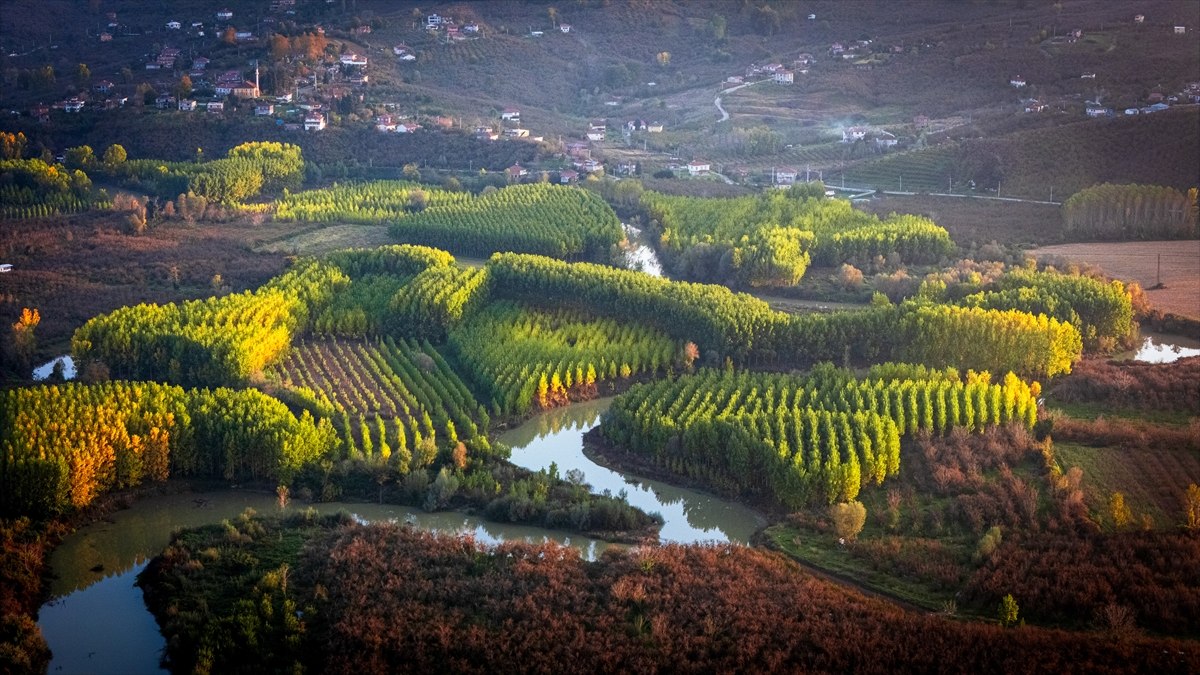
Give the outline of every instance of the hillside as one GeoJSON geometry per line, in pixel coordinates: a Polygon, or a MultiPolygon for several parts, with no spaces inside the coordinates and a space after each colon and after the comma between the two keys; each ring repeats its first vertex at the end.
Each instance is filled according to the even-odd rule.
{"type": "MultiPolygon", "coordinates": [[[[143,83],[157,92],[172,91],[185,70],[145,70],[144,63],[166,46],[213,60],[210,69],[248,69],[261,62],[264,94],[291,91],[291,58],[280,61],[267,48],[270,34],[298,36],[321,28],[330,42],[326,54],[365,53],[370,81],[348,89],[337,80],[312,87],[338,112],[330,126],[373,131],[372,117],[387,113],[415,119],[436,117],[468,132],[478,126],[500,127],[499,112],[518,107],[531,138],[545,138],[543,153],[582,136],[589,119],[609,119],[608,138],[591,144],[594,156],[610,164],[622,159],[641,162],[648,173],[681,158],[706,157],[728,173],[769,177],[775,166],[791,166],[889,188],[889,174],[908,173],[911,187],[930,190],[947,178],[1008,183],[1012,193],[1038,197],[1052,183],[1061,195],[1100,179],[1186,184],[1194,173],[1182,165],[1199,149],[1194,118],[1120,120],[1085,125],[1085,99],[1118,107],[1145,105],[1151,94],[1172,95],[1200,77],[1200,58],[1189,35],[1174,36],[1174,25],[1200,29],[1200,4],[1168,0],[1137,3],[1146,22],[1134,24],[1131,6],[1094,0],[975,2],[931,0],[893,4],[826,2],[764,4],[699,1],[594,0],[569,3],[500,1],[435,4],[359,0],[349,3],[297,2],[293,15],[256,6],[237,10],[230,24],[256,37],[227,45],[214,34],[215,2],[88,2],[11,0],[0,33],[0,66],[5,76],[3,103],[20,114],[1,123],[57,153],[75,143],[114,139],[158,157],[188,156],[197,147],[220,151],[222,135],[293,136],[297,133],[267,129],[269,118],[259,126],[242,124],[247,106],[202,122],[171,111],[152,121],[126,109],[85,111],[80,121],[54,114],[52,124],[38,124],[25,115],[32,105],[87,91],[104,77],[115,83],[115,95],[132,94],[143,83]],[[796,70],[791,87],[767,81],[721,93],[753,65],[769,63],[796,70]],[[850,124],[894,134],[899,144],[882,157],[873,143],[838,143],[850,124]],[[435,13],[475,27],[469,38],[451,41],[444,30],[426,30],[426,17],[435,13]],[[631,120],[662,122],[663,133],[617,131],[617,122],[631,120]],[[936,158],[890,158],[892,152],[931,148],[936,158]],[[1049,107],[1041,114],[1023,114],[1021,100],[1035,98],[1049,107]],[[209,31],[164,29],[169,20],[203,24],[209,31]],[[1150,135],[1189,153],[1147,146],[1150,135]],[[408,62],[393,55],[395,45],[404,45],[414,57],[408,62]],[[713,99],[720,94],[730,118],[723,122],[713,99]],[[37,75],[47,65],[57,75],[49,85],[37,75]],[[1161,160],[1132,160],[1131,147],[1161,160]],[[98,36],[112,22],[113,40],[101,43],[98,36]],[[1019,90],[1008,83],[1018,76],[1029,83],[1019,90]]],[[[418,158],[433,165],[497,168],[534,159],[529,148],[486,151],[454,143],[418,158]]],[[[318,161],[395,165],[378,155],[407,155],[413,148],[389,141],[376,153],[372,142],[340,138],[328,143],[346,152],[305,151],[318,161]]]]}

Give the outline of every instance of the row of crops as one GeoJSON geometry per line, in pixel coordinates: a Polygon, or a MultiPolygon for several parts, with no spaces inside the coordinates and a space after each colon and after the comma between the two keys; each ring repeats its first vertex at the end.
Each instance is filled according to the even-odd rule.
{"type": "Polygon", "coordinates": [[[386,461],[396,454],[395,463],[405,471],[429,463],[411,464],[416,449],[432,446],[452,447],[460,441],[484,445],[490,418],[440,353],[427,343],[387,338],[374,342],[337,340],[300,343],[274,370],[273,375],[284,387],[314,392],[318,401],[325,402],[341,428],[349,456],[380,457],[386,461]]]}
{"type": "Polygon", "coordinates": [[[655,375],[680,365],[683,357],[682,346],[657,330],[643,325],[594,318],[575,310],[536,310],[506,302],[496,302],[449,334],[449,346],[457,361],[493,402],[495,412],[504,415],[523,415],[535,408],[543,409],[564,404],[573,399],[595,396],[599,384],[644,375],[655,375]]]}

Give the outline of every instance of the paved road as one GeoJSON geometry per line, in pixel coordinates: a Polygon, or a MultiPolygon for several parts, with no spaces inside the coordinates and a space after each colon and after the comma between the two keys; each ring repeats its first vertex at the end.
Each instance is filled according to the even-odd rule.
{"type": "MultiPolygon", "coordinates": [[[[721,95],[719,95],[714,99],[714,104],[722,116],[719,122],[727,121],[731,115],[724,109],[721,103],[721,95]]],[[[729,88],[720,92],[722,95],[731,93],[743,88],[757,83],[758,81],[754,82],[749,82],[729,88]]]]}

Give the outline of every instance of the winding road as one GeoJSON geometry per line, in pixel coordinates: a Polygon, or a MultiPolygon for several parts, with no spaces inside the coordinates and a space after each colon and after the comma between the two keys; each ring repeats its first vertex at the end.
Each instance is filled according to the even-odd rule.
{"type": "Polygon", "coordinates": [[[749,86],[763,80],[744,83],[721,91],[719,95],[714,100],[714,104],[718,111],[722,116],[718,122],[723,122],[729,119],[730,115],[723,107],[721,103],[721,95],[728,94],[749,86]]]}

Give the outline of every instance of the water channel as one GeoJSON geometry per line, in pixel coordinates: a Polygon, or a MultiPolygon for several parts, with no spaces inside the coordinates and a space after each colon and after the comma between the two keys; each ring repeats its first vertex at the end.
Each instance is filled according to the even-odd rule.
{"type": "MultiPolygon", "coordinates": [[[[49,563],[56,577],[51,588],[51,600],[39,610],[39,623],[53,654],[49,673],[160,673],[159,656],[165,643],[134,582],[148,560],[166,546],[173,531],[234,518],[249,507],[264,515],[280,513],[274,494],[227,490],[148,498],[68,536],[54,552],[49,563]]],[[[577,468],[596,491],[627,492],[630,503],[665,516],[662,540],[677,542],[714,541],[745,542],[764,523],[752,510],[699,492],[627,476],[592,463],[582,453],[582,435],[596,425],[611,399],[602,399],[542,414],[503,434],[500,440],[513,447],[513,463],[535,470],[557,463],[561,475],[577,468]]],[[[494,523],[456,512],[428,513],[403,506],[337,503],[313,505],[321,513],[348,511],[361,520],[405,522],[436,531],[472,533],[481,542],[552,540],[580,548],[585,558],[594,559],[608,546],[605,542],[553,530],[494,523]]],[[[294,503],[288,509],[303,509],[309,505],[294,503]]]]}

